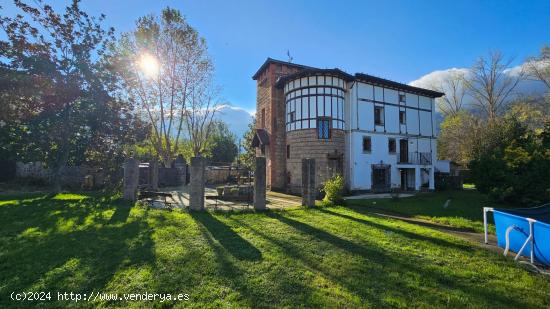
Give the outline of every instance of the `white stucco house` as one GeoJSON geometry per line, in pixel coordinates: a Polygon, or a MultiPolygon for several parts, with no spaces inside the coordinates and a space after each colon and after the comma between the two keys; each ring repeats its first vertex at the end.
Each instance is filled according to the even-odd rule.
{"type": "Polygon", "coordinates": [[[434,189],[434,176],[436,160],[435,98],[443,96],[443,93],[416,87],[361,73],[352,75],[337,69],[321,69],[268,58],[253,77],[257,82],[257,129],[258,133],[257,146],[261,148],[261,154],[266,156],[268,167],[268,186],[275,188],[285,188],[290,191],[299,191],[301,184],[301,159],[306,158],[315,158],[317,163],[316,181],[319,185],[336,173],[344,175],[348,189],[355,191],[387,191],[393,188],[400,188],[404,190],[419,190],[423,186],[434,189]]]}

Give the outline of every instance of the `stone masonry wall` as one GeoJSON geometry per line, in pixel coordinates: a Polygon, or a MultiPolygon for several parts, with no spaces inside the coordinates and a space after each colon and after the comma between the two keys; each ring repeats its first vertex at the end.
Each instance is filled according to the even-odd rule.
{"type": "Polygon", "coordinates": [[[283,90],[275,87],[276,80],[281,76],[297,72],[299,68],[276,63],[272,63],[257,77],[257,100],[256,123],[256,128],[264,128],[268,132],[270,140],[270,144],[266,149],[265,155],[267,164],[266,169],[266,179],[268,188],[275,190],[284,190],[286,186],[286,166],[285,119],[285,107],[284,94],[283,90]],[[262,109],[265,109],[265,127],[262,127],[262,109]]]}
{"type": "Polygon", "coordinates": [[[301,180],[302,162],[302,158],[315,158],[316,166],[315,176],[317,189],[321,188],[323,183],[330,177],[329,156],[333,157],[337,157],[341,156],[341,172],[345,172],[343,168],[345,164],[343,155],[345,147],[345,134],[343,130],[338,130],[332,129],[331,134],[331,138],[327,140],[317,139],[317,129],[305,129],[287,132],[286,142],[290,147],[290,158],[286,159],[286,169],[290,175],[290,183],[288,187],[292,193],[298,194],[301,192],[302,178],[301,180]]]}

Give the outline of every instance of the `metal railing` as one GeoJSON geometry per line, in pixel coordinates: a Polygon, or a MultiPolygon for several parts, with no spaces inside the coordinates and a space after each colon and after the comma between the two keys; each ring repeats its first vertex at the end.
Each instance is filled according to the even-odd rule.
{"type": "Polygon", "coordinates": [[[432,164],[432,153],[430,152],[406,152],[402,153],[397,153],[397,158],[398,164],[411,164],[424,165],[428,165],[432,164]]]}

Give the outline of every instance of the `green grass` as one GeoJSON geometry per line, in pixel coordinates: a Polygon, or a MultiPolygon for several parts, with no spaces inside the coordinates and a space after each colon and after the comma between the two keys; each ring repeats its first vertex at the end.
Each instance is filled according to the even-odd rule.
{"type": "MultiPolygon", "coordinates": [[[[424,193],[411,198],[401,198],[396,201],[391,199],[365,200],[351,200],[347,202],[350,208],[375,211],[383,211],[415,218],[423,219],[438,223],[445,224],[453,227],[465,229],[477,232],[483,232],[483,207],[499,207],[501,208],[512,207],[509,205],[496,204],[492,202],[485,196],[474,190],[466,190],[464,191],[451,191],[431,193],[424,193]],[[446,208],[445,205],[447,200],[450,200],[446,208]]],[[[494,233],[494,227],[492,223],[492,216],[489,214],[489,230],[494,233]]]]}
{"type": "MultiPolygon", "coordinates": [[[[264,213],[195,213],[143,209],[114,199],[95,197],[62,198],[0,198],[0,307],[28,307],[33,304],[12,302],[7,296],[14,291],[145,293],[189,293],[190,299],[186,304],[169,302],[155,304],[202,307],[349,307],[478,307],[509,308],[550,306],[550,279],[533,274],[511,260],[443,232],[394,220],[372,216],[363,208],[328,207],[264,213]]],[[[43,306],[114,307],[150,307],[153,303],[96,301],[91,303],[49,302],[43,306]]],[[[420,201],[431,198],[421,196],[420,201]]]]}

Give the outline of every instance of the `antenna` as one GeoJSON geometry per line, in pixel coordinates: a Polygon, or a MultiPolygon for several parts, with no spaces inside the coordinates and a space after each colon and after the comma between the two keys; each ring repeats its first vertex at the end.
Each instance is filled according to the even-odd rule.
{"type": "Polygon", "coordinates": [[[287,50],[288,62],[291,63],[292,63],[293,58],[290,54],[290,52],[291,51],[287,50]]]}

